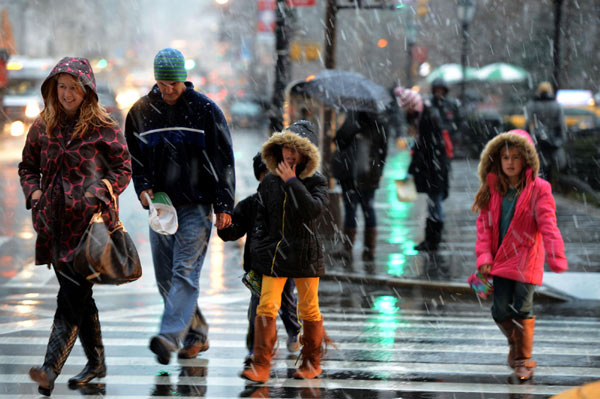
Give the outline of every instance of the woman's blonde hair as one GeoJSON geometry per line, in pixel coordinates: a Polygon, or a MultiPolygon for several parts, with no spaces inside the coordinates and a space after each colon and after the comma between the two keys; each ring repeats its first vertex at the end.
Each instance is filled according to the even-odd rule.
{"type": "MultiPolygon", "coordinates": [[[[510,187],[508,176],[502,171],[501,157],[503,151],[507,151],[512,148],[516,148],[519,152],[523,163],[523,167],[519,176],[519,180],[516,187],[517,193],[520,193],[524,188],[526,181],[526,170],[532,165],[529,165],[526,157],[521,148],[517,145],[505,141],[505,145],[498,147],[495,153],[489,154],[489,157],[491,162],[489,172],[494,174],[498,177],[495,188],[503,197],[507,193],[510,187]]],[[[490,188],[486,179],[482,183],[477,193],[476,193],[474,202],[472,206],[472,212],[476,213],[482,209],[487,208],[491,197],[490,188]]]]}
{"type": "MultiPolygon", "coordinates": [[[[84,93],[84,98],[79,108],[79,112],[78,119],[73,131],[71,138],[81,138],[90,128],[109,127],[117,126],[117,124],[107,111],[99,103],[96,95],[91,88],[85,86],[75,77],[67,73],[73,80],[77,82],[80,88],[84,93]]],[[[46,132],[49,137],[53,137],[53,133],[56,127],[61,126],[68,118],[66,114],[62,108],[58,99],[57,88],[58,77],[62,74],[57,74],[51,78],[50,85],[50,89],[45,100],[45,106],[40,115],[46,126],[46,132]]]]}

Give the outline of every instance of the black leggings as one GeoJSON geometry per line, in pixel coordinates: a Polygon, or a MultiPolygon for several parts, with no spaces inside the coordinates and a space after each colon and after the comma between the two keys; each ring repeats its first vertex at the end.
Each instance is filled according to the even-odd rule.
{"type": "Polygon", "coordinates": [[[76,326],[80,326],[84,318],[87,319],[98,312],[95,302],[92,296],[92,290],[93,284],[88,281],[73,270],[72,263],[61,263],[58,268],[54,268],[60,287],[57,298],[57,307],[56,314],[59,315],[70,324],[76,326]]]}

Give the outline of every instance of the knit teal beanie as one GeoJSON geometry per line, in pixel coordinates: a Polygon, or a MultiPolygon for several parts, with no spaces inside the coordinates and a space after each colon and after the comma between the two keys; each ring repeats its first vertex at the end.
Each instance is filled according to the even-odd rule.
{"type": "Polygon", "coordinates": [[[185,67],[185,58],[181,52],[172,48],[166,48],[159,51],[154,58],[154,72],[155,80],[178,81],[178,82],[186,80],[187,74],[185,67]]]}

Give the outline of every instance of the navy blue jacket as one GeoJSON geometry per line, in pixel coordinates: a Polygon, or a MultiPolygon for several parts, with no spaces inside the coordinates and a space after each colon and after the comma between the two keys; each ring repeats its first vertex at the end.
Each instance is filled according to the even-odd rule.
{"type": "Polygon", "coordinates": [[[223,113],[214,102],[202,94],[195,91],[192,83],[185,81],[186,89],[175,105],[169,105],[164,101],[156,84],[149,93],[134,104],[126,117],[125,134],[132,158],[133,180],[135,189],[138,195],[144,190],[151,189],[155,192],[166,191],[175,207],[197,203],[212,204],[216,213],[231,213],[233,209],[235,181],[234,160],[230,133],[223,113]]]}

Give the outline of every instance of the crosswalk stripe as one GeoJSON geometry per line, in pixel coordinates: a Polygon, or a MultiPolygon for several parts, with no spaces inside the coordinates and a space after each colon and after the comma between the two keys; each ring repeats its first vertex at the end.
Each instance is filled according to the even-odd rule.
{"type": "MultiPolygon", "coordinates": [[[[509,370],[507,365],[462,364],[459,369],[452,363],[381,362],[322,360],[322,367],[329,372],[343,370],[359,370],[373,372],[388,372],[407,373],[412,372],[427,373],[478,374],[506,374],[509,370]]],[[[600,378],[600,369],[585,367],[549,367],[541,366],[536,368],[536,376],[540,377],[551,376],[563,376],[600,378]]],[[[178,359],[178,366],[191,367],[231,368],[238,370],[241,368],[241,363],[234,362],[230,359],[211,357],[209,352],[205,352],[202,358],[188,360],[178,359]]],[[[108,366],[157,367],[168,367],[158,365],[150,351],[148,357],[118,357],[110,356],[105,359],[108,366]]],[[[34,364],[40,360],[40,356],[0,356],[0,364],[27,365],[34,364]]],[[[295,359],[283,359],[276,357],[273,364],[274,369],[293,368],[297,366],[295,359]]],[[[70,356],[67,364],[83,366],[87,363],[87,358],[83,356],[70,356]]]]}
{"type": "MultiPolygon", "coordinates": [[[[384,349],[391,352],[431,352],[454,353],[506,353],[506,345],[456,345],[429,343],[424,344],[407,342],[390,343],[380,342],[366,343],[342,342],[336,343],[340,350],[380,351],[384,349]]],[[[557,343],[550,346],[534,345],[534,354],[584,356],[600,356],[600,348],[588,347],[564,347],[557,343]]],[[[18,336],[20,337],[0,337],[0,345],[36,345],[47,345],[48,337],[18,336]]],[[[148,339],[131,338],[103,338],[104,346],[148,347],[148,339]]],[[[211,339],[210,344],[212,348],[245,348],[245,342],[241,340],[217,340],[211,339]]]]}
{"type": "MultiPolygon", "coordinates": [[[[421,330],[404,328],[387,331],[376,326],[363,330],[333,329],[326,325],[326,329],[329,336],[337,340],[344,337],[358,338],[362,340],[374,338],[417,339],[423,338],[449,341],[469,339],[475,340],[496,341],[507,342],[505,338],[496,326],[490,327],[491,334],[483,337],[472,332],[454,331],[445,331],[444,328],[426,329],[421,330]]],[[[116,326],[103,323],[102,328],[102,333],[146,333],[151,335],[157,332],[157,326],[123,325],[116,326]]],[[[220,327],[210,326],[211,335],[216,333],[220,336],[232,336],[232,339],[244,340],[248,328],[220,327]]],[[[574,334],[569,335],[568,344],[587,344],[600,343],[600,339],[596,330],[589,335],[579,334],[579,337],[574,334]]],[[[536,344],[544,342],[555,344],[556,336],[537,331],[535,339],[536,344]]],[[[50,319],[33,326],[26,328],[27,331],[40,331],[47,332],[52,323],[50,319]]]]}
{"type": "MultiPolygon", "coordinates": [[[[361,322],[362,323],[330,320],[324,314],[326,328],[336,327],[343,328],[351,327],[355,328],[360,327],[365,328],[369,327],[386,328],[390,327],[403,328],[415,328],[456,329],[463,330],[467,329],[472,330],[498,330],[492,319],[482,320],[479,324],[447,323],[443,322],[444,318],[437,323],[432,323],[428,321],[424,321],[420,323],[414,322],[380,322],[376,320],[361,322]]],[[[597,333],[599,329],[591,327],[589,328],[580,327],[576,328],[552,327],[538,326],[536,323],[536,333],[540,331],[549,331],[563,333],[597,333]]],[[[243,318],[230,319],[221,317],[215,318],[208,317],[208,321],[210,325],[247,325],[247,320],[243,318]]],[[[135,323],[151,323],[156,324],[160,318],[138,317],[131,317],[128,322],[135,323]]],[[[101,313],[100,317],[102,321],[106,320],[101,313]]]]}
{"type": "MultiPolygon", "coordinates": [[[[327,389],[347,389],[400,391],[451,392],[471,392],[517,394],[531,393],[553,395],[561,392],[571,387],[565,386],[552,386],[540,385],[536,386],[474,383],[421,382],[407,381],[348,380],[336,380],[324,378],[315,380],[301,380],[272,378],[265,385],[272,387],[327,389]]],[[[208,386],[227,386],[238,387],[243,386],[243,380],[235,377],[179,377],[178,385],[193,385],[204,384],[208,386]]],[[[141,376],[137,375],[113,376],[108,375],[104,380],[107,385],[117,384],[138,385],[147,385],[160,384],[162,377],[165,384],[170,384],[168,377],[141,376]]],[[[29,377],[25,375],[0,374],[0,383],[30,383],[29,377]]],[[[67,377],[59,375],[58,382],[66,382],[67,377]]]]}

